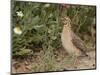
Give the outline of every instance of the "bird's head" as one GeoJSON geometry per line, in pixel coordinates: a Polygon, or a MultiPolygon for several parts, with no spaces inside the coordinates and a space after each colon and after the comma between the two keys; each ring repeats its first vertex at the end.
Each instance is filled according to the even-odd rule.
{"type": "Polygon", "coordinates": [[[68,27],[71,28],[71,21],[69,17],[62,17],[61,19],[64,26],[64,27],[68,27]]]}

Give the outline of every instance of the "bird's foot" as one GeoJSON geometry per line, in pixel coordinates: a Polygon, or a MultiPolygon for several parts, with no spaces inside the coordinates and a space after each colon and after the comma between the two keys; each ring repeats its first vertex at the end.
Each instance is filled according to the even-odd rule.
{"type": "Polygon", "coordinates": [[[91,60],[91,57],[89,56],[78,56],[80,57],[76,57],[80,60],[87,60],[85,59],[90,60],[91,60]]]}
{"type": "Polygon", "coordinates": [[[78,57],[73,57],[73,64],[74,68],[77,68],[77,65],[81,64],[80,58],[79,60],[78,57]]]}

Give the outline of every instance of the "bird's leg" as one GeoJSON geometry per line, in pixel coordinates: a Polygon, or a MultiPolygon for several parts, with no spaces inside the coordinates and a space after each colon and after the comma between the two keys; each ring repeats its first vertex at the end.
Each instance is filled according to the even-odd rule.
{"type": "Polygon", "coordinates": [[[70,62],[70,64],[75,65],[76,64],[76,60],[77,58],[74,54],[70,54],[69,56],[68,54],[68,58],[70,62]]]}
{"type": "Polygon", "coordinates": [[[74,68],[77,68],[77,64],[80,64],[80,61],[77,56],[73,55],[73,64],[74,68]]]}

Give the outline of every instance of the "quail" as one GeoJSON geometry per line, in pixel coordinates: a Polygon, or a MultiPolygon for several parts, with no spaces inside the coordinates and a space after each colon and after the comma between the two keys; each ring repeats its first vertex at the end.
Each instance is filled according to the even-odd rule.
{"type": "Polygon", "coordinates": [[[76,57],[82,56],[86,56],[87,58],[88,54],[87,56],[86,51],[87,49],[84,43],[85,42],[81,40],[81,38],[74,33],[71,28],[71,21],[69,17],[65,17],[61,18],[61,19],[64,26],[63,25],[63,29],[61,34],[61,38],[62,44],[64,48],[70,56],[71,55],[72,55],[76,57]]]}

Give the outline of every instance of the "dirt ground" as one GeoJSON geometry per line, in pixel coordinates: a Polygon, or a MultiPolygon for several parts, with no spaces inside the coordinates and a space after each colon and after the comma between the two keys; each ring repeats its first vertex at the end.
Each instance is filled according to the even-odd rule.
{"type": "Polygon", "coordinates": [[[96,54],[95,50],[93,51],[88,52],[87,54],[88,54],[90,58],[84,57],[82,57],[78,59],[77,60],[69,56],[68,55],[64,50],[59,50],[55,52],[55,61],[53,61],[46,65],[42,58],[43,58],[43,53],[42,51],[40,52],[35,53],[34,56],[22,59],[12,59],[12,73],[24,73],[37,72],[41,72],[56,71],[65,71],[72,70],[87,69],[95,69],[96,67],[96,63],[95,52],[96,54]]]}

